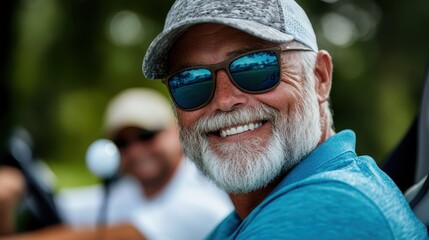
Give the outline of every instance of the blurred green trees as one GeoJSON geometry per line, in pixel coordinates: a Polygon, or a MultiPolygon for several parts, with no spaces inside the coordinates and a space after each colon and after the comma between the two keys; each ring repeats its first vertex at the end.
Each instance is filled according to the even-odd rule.
{"type": "MultiPolygon", "coordinates": [[[[6,139],[8,130],[16,126],[25,127],[34,137],[35,154],[47,161],[59,178],[61,186],[79,185],[95,180],[86,169],[84,160],[86,148],[95,139],[103,136],[102,127],[104,108],[111,97],[124,88],[139,86],[155,88],[167,95],[165,87],[158,81],[146,81],[141,71],[141,64],[146,49],[154,37],[162,30],[164,18],[173,0],[127,0],[123,1],[99,0],[61,1],[57,0],[9,0],[9,15],[3,15],[9,25],[6,38],[11,40],[10,45],[5,45],[7,60],[3,66],[1,89],[9,101],[3,102],[2,127],[2,141],[6,139]]],[[[301,4],[308,13],[318,36],[319,48],[330,51],[334,62],[334,83],[331,97],[335,123],[337,131],[347,128],[354,129],[358,137],[357,147],[359,153],[372,155],[380,163],[401,138],[414,118],[418,110],[423,80],[429,54],[429,2],[424,0],[408,1],[390,0],[300,0],[301,4]]]]}

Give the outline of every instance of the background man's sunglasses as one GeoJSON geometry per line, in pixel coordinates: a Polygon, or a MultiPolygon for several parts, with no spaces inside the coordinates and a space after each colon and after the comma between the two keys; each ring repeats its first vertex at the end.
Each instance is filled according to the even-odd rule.
{"type": "Polygon", "coordinates": [[[280,73],[281,73],[280,54],[284,51],[313,51],[309,48],[303,47],[297,47],[281,46],[259,50],[251,51],[217,64],[192,67],[183,69],[168,76],[164,81],[167,85],[173,100],[177,107],[183,110],[189,111],[198,109],[209,103],[214,94],[216,78],[216,72],[221,69],[225,70],[234,85],[243,92],[256,94],[266,92],[276,87],[279,83],[281,78],[280,73]]]}
{"type": "Polygon", "coordinates": [[[115,144],[119,149],[123,149],[127,148],[130,144],[137,141],[142,142],[147,142],[153,140],[156,135],[157,135],[158,131],[152,131],[142,130],[130,136],[124,137],[118,137],[113,141],[115,144]]]}

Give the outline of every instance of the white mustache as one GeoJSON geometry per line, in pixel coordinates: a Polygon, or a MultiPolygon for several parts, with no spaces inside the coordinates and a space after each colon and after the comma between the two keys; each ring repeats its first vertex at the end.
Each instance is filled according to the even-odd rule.
{"type": "Polygon", "coordinates": [[[278,114],[278,111],[264,104],[261,104],[255,107],[240,108],[240,109],[228,112],[217,112],[210,116],[205,116],[200,119],[190,128],[194,131],[200,134],[207,134],[211,132],[219,131],[220,129],[237,125],[242,125],[247,124],[253,122],[265,121],[269,121],[274,122],[275,118],[278,114]]]}

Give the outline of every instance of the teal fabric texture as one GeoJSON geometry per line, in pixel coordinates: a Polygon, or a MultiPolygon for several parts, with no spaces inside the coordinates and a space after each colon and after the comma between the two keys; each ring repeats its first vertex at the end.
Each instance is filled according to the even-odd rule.
{"type": "Polygon", "coordinates": [[[367,156],[358,156],[355,152],[355,133],[350,130],[345,130],[333,136],[319,146],[289,172],[276,188],[242,221],[234,210],[206,239],[374,239],[428,239],[426,228],[414,215],[400,191],[389,177],[379,169],[374,160],[367,156]]]}

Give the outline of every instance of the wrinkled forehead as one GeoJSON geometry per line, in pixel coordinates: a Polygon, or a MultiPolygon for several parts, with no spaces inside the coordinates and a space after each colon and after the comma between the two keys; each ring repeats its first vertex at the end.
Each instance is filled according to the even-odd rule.
{"type": "Polygon", "coordinates": [[[205,64],[204,60],[211,60],[214,58],[224,59],[229,58],[247,51],[280,45],[277,43],[273,43],[256,37],[238,29],[220,24],[206,23],[204,24],[199,24],[191,27],[176,40],[170,49],[167,58],[167,67],[169,72],[174,71],[175,67],[179,63],[184,63],[187,65],[194,65],[205,64]],[[191,62],[197,55],[203,62],[191,62]]]}

